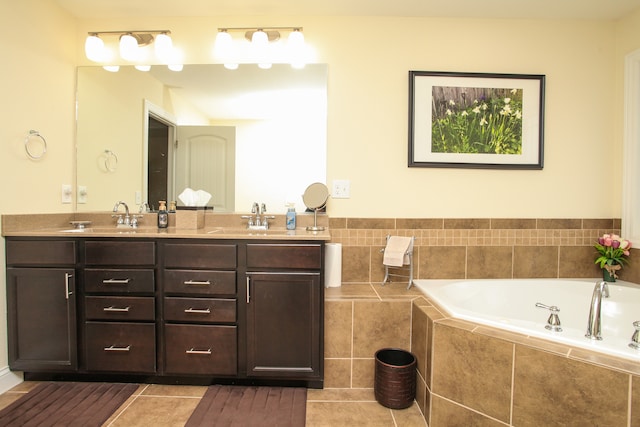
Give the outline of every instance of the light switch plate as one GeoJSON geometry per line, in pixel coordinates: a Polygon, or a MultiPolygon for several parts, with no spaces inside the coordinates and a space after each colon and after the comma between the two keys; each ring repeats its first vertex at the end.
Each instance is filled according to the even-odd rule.
{"type": "Polygon", "coordinates": [[[346,199],[350,198],[350,180],[334,180],[333,183],[332,196],[335,200],[339,198],[346,199]]]}
{"type": "Polygon", "coordinates": [[[87,202],[87,188],[88,187],[79,185],[78,187],[77,194],[77,203],[80,204],[86,204],[87,202]]]}
{"type": "Polygon", "coordinates": [[[68,204],[72,203],[72,186],[67,184],[63,184],[61,190],[61,202],[64,204],[68,204]]]}

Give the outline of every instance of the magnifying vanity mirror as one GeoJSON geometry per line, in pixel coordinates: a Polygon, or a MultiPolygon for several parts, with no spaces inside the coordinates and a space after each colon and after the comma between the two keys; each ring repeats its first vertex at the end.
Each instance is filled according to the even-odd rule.
{"type": "Polygon", "coordinates": [[[145,203],[156,207],[158,200],[174,200],[186,188],[206,191],[213,195],[209,205],[222,212],[248,211],[254,202],[265,203],[271,213],[285,213],[287,204],[294,203],[300,206],[305,183],[326,180],[327,64],[309,64],[302,71],[280,63],[267,70],[248,64],[236,70],[229,70],[218,64],[197,65],[191,63],[178,73],[161,66],[153,66],[150,72],[139,71],[133,67],[121,67],[117,73],[108,72],[101,67],[77,67],[77,174],[78,194],[84,194],[77,200],[76,211],[111,210],[115,201],[124,200],[132,210],[145,203]],[[116,167],[104,157],[108,153],[118,159],[116,167]]]}
{"type": "Polygon", "coordinates": [[[307,231],[322,231],[326,228],[317,225],[317,212],[325,207],[329,194],[328,189],[325,184],[317,182],[308,186],[303,195],[303,201],[306,207],[314,212],[314,225],[306,227],[307,231]]]}

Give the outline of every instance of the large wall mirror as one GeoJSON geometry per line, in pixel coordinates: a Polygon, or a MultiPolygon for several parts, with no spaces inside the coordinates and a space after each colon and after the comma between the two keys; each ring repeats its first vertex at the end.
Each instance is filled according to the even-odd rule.
{"type": "Polygon", "coordinates": [[[159,198],[179,201],[178,196],[187,188],[206,191],[213,195],[208,205],[218,211],[247,212],[254,202],[265,203],[270,213],[285,213],[287,203],[295,203],[297,210],[303,210],[302,193],[311,182],[326,182],[327,65],[310,63],[302,71],[283,64],[274,64],[271,69],[261,69],[254,65],[245,65],[236,70],[229,70],[220,65],[191,65],[177,73],[159,65],[146,72],[123,66],[118,72],[109,72],[100,67],[77,67],[77,185],[86,188],[86,196],[78,196],[76,210],[87,212],[111,210],[117,201],[124,200],[133,212],[144,202],[156,207],[159,198]]]}

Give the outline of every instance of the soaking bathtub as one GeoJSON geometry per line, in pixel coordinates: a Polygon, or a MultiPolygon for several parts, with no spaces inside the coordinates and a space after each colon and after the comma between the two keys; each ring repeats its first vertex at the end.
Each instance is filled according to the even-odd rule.
{"type": "Polygon", "coordinates": [[[610,297],[602,300],[602,341],[585,338],[593,289],[597,279],[487,279],[482,280],[414,280],[414,284],[430,299],[453,317],[526,335],[550,340],[565,344],[640,362],[640,351],[629,347],[634,329],[633,322],[640,319],[640,286],[620,281],[609,284],[610,297]],[[536,303],[559,307],[562,332],[556,332],[545,329],[551,311],[536,307],[536,303]]]}

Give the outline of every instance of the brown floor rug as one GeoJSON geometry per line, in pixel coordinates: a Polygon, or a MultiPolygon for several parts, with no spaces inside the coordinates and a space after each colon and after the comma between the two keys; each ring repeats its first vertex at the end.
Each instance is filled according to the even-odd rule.
{"type": "Polygon", "coordinates": [[[205,426],[228,427],[249,427],[253,426],[296,427],[305,426],[307,388],[276,387],[232,386],[213,385],[208,388],[205,394],[184,427],[201,427],[205,426]]]}
{"type": "Polygon", "coordinates": [[[100,426],[137,390],[138,386],[133,384],[89,383],[45,382],[38,385],[19,399],[0,411],[0,426],[42,427],[51,426],[79,427],[100,426]]]}

